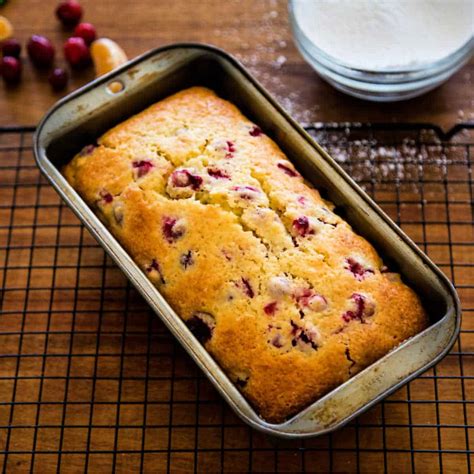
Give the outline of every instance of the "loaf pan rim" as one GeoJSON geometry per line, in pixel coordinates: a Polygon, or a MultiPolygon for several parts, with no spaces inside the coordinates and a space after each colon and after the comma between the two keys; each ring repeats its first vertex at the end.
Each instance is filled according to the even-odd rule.
{"type": "MultiPolygon", "coordinates": [[[[260,418],[257,411],[251,406],[255,419],[248,418],[235,403],[230,403],[230,395],[226,394],[224,397],[243,420],[255,428],[274,435],[289,438],[303,438],[321,435],[339,428],[437,363],[446,355],[454,344],[460,331],[461,316],[459,298],[452,284],[444,274],[360,187],[354,181],[335,161],[276,101],[254,77],[233,57],[219,48],[201,43],[175,43],[150,50],[110,73],[97,79],[75,91],[59,101],[47,112],[39,124],[34,136],[34,146],[35,158],[39,168],[63,199],[70,205],[68,198],[45,167],[45,159],[53,168],[58,169],[48,158],[43,143],[44,138],[42,134],[45,125],[54,113],[71,101],[119,76],[124,72],[157,55],[170,50],[184,48],[195,48],[214,54],[227,61],[248,79],[257,90],[289,123],[308,144],[315,149],[319,154],[350,186],[353,192],[357,193],[391,229],[429,268],[438,279],[451,299],[445,315],[420,333],[402,343],[383,357],[338,387],[309,405],[289,419],[281,423],[270,423],[260,418]],[[455,325],[449,340],[442,350],[430,361],[369,401],[363,406],[335,424],[316,433],[298,433],[281,431],[316,403],[329,397],[336,390],[357,379],[360,375],[398,350],[402,350],[408,342],[441,325],[450,315],[450,309],[454,313],[455,325]]],[[[70,206],[74,212],[98,240],[100,245],[110,254],[111,250],[104,240],[97,235],[85,221],[82,213],[74,207],[70,206]]],[[[100,222],[96,215],[96,223],[103,227],[112,239],[128,254],[108,230],[100,222]]],[[[213,383],[219,385],[216,379],[206,372],[213,383]]],[[[69,185],[75,196],[85,204],[73,188],[69,185]]],[[[159,316],[171,330],[163,316],[159,316]]],[[[174,313],[177,319],[182,322],[180,316],[174,313]]],[[[223,395],[224,388],[220,387],[220,391],[223,395]]]]}

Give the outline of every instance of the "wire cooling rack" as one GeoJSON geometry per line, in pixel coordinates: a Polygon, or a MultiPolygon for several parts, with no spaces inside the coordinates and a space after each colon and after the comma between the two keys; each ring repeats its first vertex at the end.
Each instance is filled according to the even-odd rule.
{"type": "Polygon", "coordinates": [[[471,472],[473,464],[474,430],[474,308],[473,167],[474,129],[460,125],[447,136],[433,126],[380,126],[315,124],[308,129],[384,209],[443,270],[455,284],[461,297],[464,313],[461,336],[450,354],[439,364],[342,429],[330,435],[303,441],[278,441],[250,429],[238,419],[157,318],[36,169],[32,149],[32,129],[0,129],[0,279],[2,283],[0,325],[0,463],[5,471],[66,472],[165,471],[352,472],[471,472]]]}

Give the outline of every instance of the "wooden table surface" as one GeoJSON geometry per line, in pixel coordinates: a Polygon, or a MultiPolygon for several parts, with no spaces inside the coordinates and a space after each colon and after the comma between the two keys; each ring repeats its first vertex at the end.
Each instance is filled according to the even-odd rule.
{"type": "MultiPolygon", "coordinates": [[[[298,120],[305,122],[317,121],[386,122],[432,122],[447,129],[460,121],[474,121],[474,60],[438,89],[422,97],[401,103],[389,104],[370,103],[349,97],[335,90],[319,78],[303,60],[293,43],[287,17],[286,0],[136,0],[130,1],[98,0],[81,0],[85,10],[85,20],[95,24],[100,35],[117,40],[131,58],[152,48],[177,41],[194,41],[214,44],[237,56],[298,120]]],[[[20,86],[13,88],[0,87],[0,125],[35,125],[44,113],[60,96],[51,92],[44,73],[33,70],[25,58],[24,78],[20,86]]],[[[50,0],[10,0],[0,11],[13,22],[17,37],[24,42],[33,33],[47,35],[57,47],[57,64],[63,64],[62,43],[67,36],[52,13],[57,2],[50,0]]],[[[69,89],[74,89],[92,78],[92,69],[74,76],[69,89]]]]}
{"type": "MultiPolygon", "coordinates": [[[[333,143],[332,154],[457,285],[464,309],[463,331],[454,351],[438,365],[332,435],[305,441],[277,441],[252,430],[241,422],[117,269],[35,168],[31,146],[31,133],[0,132],[0,280],[2,284],[0,325],[0,466],[11,472],[137,472],[195,471],[320,472],[468,472],[474,462],[474,302],[472,212],[473,134],[463,134],[454,144],[418,143],[416,136],[379,132],[380,142],[341,139],[343,146],[333,143]],[[394,141],[398,146],[384,145],[384,137],[394,141]]],[[[361,122],[430,122],[448,129],[460,121],[474,121],[473,60],[442,87],[420,98],[397,104],[373,104],[348,97],[326,85],[303,61],[293,45],[287,19],[285,0],[137,0],[133,1],[81,0],[86,12],[85,19],[96,25],[100,35],[116,39],[131,57],[157,46],[178,41],[199,41],[217,45],[236,55],[300,122],[352,121],[361,122]]],[[[0,80],[0,125],[34,125],[60,96],[51,92],[44,73],[33,70],[25,58],[24,79],[18,87],[8,89],[0,80]]],[[[62,64],[61,43],[67,36],[54,17],[55,0],[10,0],[0,11],[14,23],[18,38],[24,41],[33,33],[45,34],[57,44],[58,64],[62,64]]],[[[74,76],[69,91],[93,78],[92,69],[74,76]]]]}

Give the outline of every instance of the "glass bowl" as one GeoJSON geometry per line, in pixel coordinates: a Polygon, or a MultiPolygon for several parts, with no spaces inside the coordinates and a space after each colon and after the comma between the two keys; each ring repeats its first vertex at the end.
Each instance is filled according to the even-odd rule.
{"type": "Polygon", "coordinates": [[[316,46],[307,36],[300,27],[294,13],[294,0],[289,0],[289,17],[295,43],[303,57],[321,77],[338,89],[350,95],[364,99],[379,102],[389,102],[403,100],[418,96],[438,86],[445,81],[466,63],[468,62],[474,51],[474,36],[461,47],[449,55],[437,61],[413,67],[372,70],[359,69],[343,63],[332,57],[316,46]]]}

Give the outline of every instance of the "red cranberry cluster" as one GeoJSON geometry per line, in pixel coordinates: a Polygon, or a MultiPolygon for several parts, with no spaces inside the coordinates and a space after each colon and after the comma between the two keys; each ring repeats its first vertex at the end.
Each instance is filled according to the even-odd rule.
{"type": "Polygon", "coordinates": [[[187,320],[185,322],[188,327],[200,343],[204,344],[210,340],[213,334],[216,324],[214,316],[209,313],[203,312],[196,312],[187,320]]]}
{"type": "Polygon", "coordinates": [[[286,174],[291,177],[297,177],[298,175],[298,173],[291,167],[286,163],[278,163],[277,166],[280,169],[286,174]]]}
{"type": "Polygon", "coordinates": [[[365,267],[359,262],[353,258],[350,257],[346,259],[344,268],[352,273],[358,281],[362,281],[369,276],[374,274],[374,272],[371,268],[365,267]]]}
{"type": "Polygon", "coordinates": [[[245,278],[242,277],[241,280],[241,285],[240,285],[244,292],[249,298],[253,298],[255,295],[254,291],[249,280],[245,278]]]}
{"type": "MultiPolygon", "coordinates": [[[[79,23],[83,15],[83,10],[79,2],[75,0],[61,1],[56,10],[56,15],[66,29],[74,28],[73,35],[65,41],[63,47],[65,59],[73,69],[80,69],[91,64],[89,46],[96,38],[96,29],[91,23],[79,23]]],[[[35,67],[42,69],[51,69],[48,79],[54,91],[63,90],[67,85],[69,78],[69,73],[65,69],[58,67],[53,68],[56,51],[54,45],[47,37],[34,34],[29,39],[26,46],[28,56],[35,67]]],[[[21,52],[22,46],[16,38],[5,40],[1,45],[2,58],[0,64],[0,74],[7,84],[16,84],[21,80],[22,72],[21,52]]]]}
{"type": "Polygon", "coordinates": [[[151,161],[147,160],[141,160],[137,161],[133,161],[132,163],[132,167],[134,170],[137,177],[138,178],[145,176],[153,169],[154,165],[151,161]]]}
{"type": "Polygon", "coordinates": [[[165,284],[165,282],[161,268],[161,267],[156,259],[152,259],[152,260],[150,264],[146,269],[147,273],[153,275],[154,273],[159,276],[160,281],[164,284],[165,284]]]}
{"type": "Polygon", "coordinates": [[[198,175],[193,173],[188,170],[184,169],[178,169],[173,172],[171,176],[171,181],[174,187],[191,187],[195,191],[199,190],[203,182],[203,178],[198,175]]]}
{"type": "Polygon", "coordinates": [[[164,235],[167,241],[171,243],[183,236],[185,232],[184,224],[183,224],[182,220],[172,217],[166,217],[163,219],[162,230],[164,235]]]}
{"type": "Polygon", "coordinates": [[[307,235],[311,235],[315,233],[314,229],[311,228],[310,225],[309,219],[305,216],[301,216],[293,220],[292,226],[294,233],[297,236],[305,237],[307,235]]]}
{"type": "Polygon", "coordinates": [[[342,319],[347,323],[353,320],[358,320],[362,323],[366,323],[365,318],[372,316],[375,312],[375,304],[365,296],[361,294],[357,293],[353,293],[350,298],[351,305],[351,309],[348,310],[342,315],[342,319]]]}

